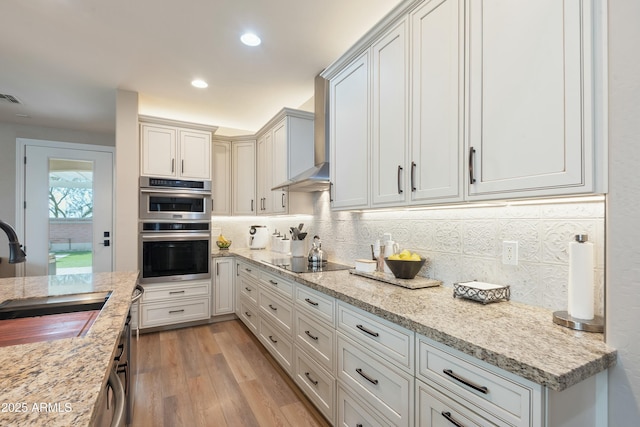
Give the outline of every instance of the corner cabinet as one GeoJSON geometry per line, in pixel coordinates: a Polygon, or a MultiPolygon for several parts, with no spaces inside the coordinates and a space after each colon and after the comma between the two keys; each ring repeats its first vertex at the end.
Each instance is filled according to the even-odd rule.
{"type": "Polygon", "coordinates": [[[552,0],[513,2],[489,0],[467,1],[469,26],[468,55],[468,133],[467,152],[469,168],[468,194],[470,199],[548,195],[594,192],[593,88],[592,51],[592,2],[578,0],[562,2],[552,0]]]}
{"type": "Polygon", "coordinates": [[[256,203],[256,140],[248,140],[246,141],[234,141],[232,144],[232,215],[256,215],[257,204],[256,203]]]}
{"type": "Polygon", "coordinates": [[[231,142],[223,140],[213,140],[212,145],[212,215],[231,215],[232,185],[231,186],[232,167],[231,142]]]}
{"type": "Polygon", "coordinates": [[[211,138],[212,132],[195,129],[152,123],[141,123],[140,127],[141,167],[141,175],[148,176],[189,179],[196,179],[211,180],[211,138]]]}

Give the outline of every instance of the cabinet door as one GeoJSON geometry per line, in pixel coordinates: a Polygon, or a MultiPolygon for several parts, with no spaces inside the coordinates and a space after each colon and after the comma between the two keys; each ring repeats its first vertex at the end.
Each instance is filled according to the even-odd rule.
{"type": "Polygon", "coordinates": [[[257,195],[258,199],[257,210],[257,214],[270,214],[272,210],[271,183],[272,185],[272,153],[273,149],[272,144],[272,134],[269,132],[257,140],[257,195]]]}
{"type": "Polygon", "coordinates": [[[176,177],[176,155],[177,133],[175,128],[160,126],[143,124],[141,127],[141,175],[145,176],[172,177],[176,177]]]}
{"type": "Polygon", "coordinates": [[[403,20],[372,46],[372,108],[373,112],[372,141],[372,181],[373,187],[372,206],[395,204],[403,204],[408,192],[406,163],[408,144],[408,72],[409,64],[407,51],[406,20],[403,20]]]}
{"type": "MultiPolygon", "coordinates": [[[[273,129],[272,133],[273,137],[272,142],[272,186],[278,185],[284,182],[288,179],[288,139],[287,124],[289,119],[285,118],[278,123],[273,129]]],[[[272,204],[272,212],[281,214],[288,212],[287,203],[287,192],[282,190],[272,192],[271,196],[272,204]]]]}
{"type": "Polygon", "coordinates": [[[498,195],[513,196],[533,196],[591,191],[593,187],[592,151],[591,79],[589,55],[591,39],[589,1],[573,0],[560,2],[553,0],[520,1],[496,0],[476,0],[467,2],[469,13],[469,138],[467,152],[469,159],[469,198],[494,198],[498,195]]]}
{"type": "Polygon", "coordinates": [[[233,193],[232,197],[233,211],[234,215],[256,215],[256,192],[255,188],[256,182],[256,176],[255,141],[247,141],[245,142],[234,142],[232,145],[233,180],[232,178],[233,193]]]}
{"type": "Polygon", "coordinates": [[[235,309],[234,287],[234,260],[231,258],[226,258],[224,259],[218,259],[214,260],[214,280],[213,305],[213,315],[217,315],[230,313],[234,313],[235,309]]]}
{"type": "Polygon", "coordinates": [[[369,203],[368,195],[369,189],[370,92],[369,87],[369,56],[366,52],[343,70],[330,81],[330,143],[332,195],[333,207],[338,209],[358,208],[367,207],[369,203]]]}
{"type": "Polygon", "coordinates": [[[211,180],[211,133],[205,132],[186,130],[179,130],[180,140],[180,165],[176,166],[181,177],[187,179],[198,179],[211,180]]]}
{"type": "Polygon", "coordinates": [[[411,161],[408,165],[411,196],[411,203],[425,203],[457,201],[463,199],[462,178],[463,115],[464,53],[464,11],[463,0],[439,0],[425,3],[411,14],[412,50],[412,128],[411,161]]]}
{"type": "Polygon", "coordinates": [[[231,184],[231,143],[227,141],[213,141],[212,146],[212,193],[213,203],[212,214],[219,215],[231,215],[231,193],[232,189],[231,184]]]}

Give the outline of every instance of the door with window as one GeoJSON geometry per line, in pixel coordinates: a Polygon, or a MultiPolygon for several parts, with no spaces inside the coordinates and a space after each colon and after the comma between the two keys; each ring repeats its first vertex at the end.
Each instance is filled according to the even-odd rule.
{"type": "Polygon", "coordinates": [[[113,209],[113,151],[106,146],[107,151],[100,151],[100,147],[85,150],[86,145],[70,148],[78,144],[40,144],[34,142],[25,144],[24,189],[24,243],[27,260],[24,268],[26,276],[73,274],[112,271],[113,209]]]}

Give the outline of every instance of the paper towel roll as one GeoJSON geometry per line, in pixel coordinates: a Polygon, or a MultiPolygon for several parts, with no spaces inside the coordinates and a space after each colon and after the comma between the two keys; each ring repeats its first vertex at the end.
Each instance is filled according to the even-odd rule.
{"type": "Polygon", "coordinates": [[[586,241],[586,236],[578,235],[575,240],[583,240],[583,242],[577,241],[569,243],[569,269],[568,292],[568,314],[573,317],[581,319],[590,320],[594,319],[594,255],[593,244],[586,241]]]}

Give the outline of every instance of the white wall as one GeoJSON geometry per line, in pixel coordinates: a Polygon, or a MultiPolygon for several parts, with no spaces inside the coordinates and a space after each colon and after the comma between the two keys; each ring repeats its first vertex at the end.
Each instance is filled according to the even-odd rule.
{"type": "Polygon", "coordinates": [[[636,177],[640,169],[640,42],[640,3],[636,0],[609,0],[609,7],[609,171],[609,193],[607,205],[607,285],[606,302],[607,320],[606,341],[619,351],[618,364],[609,372],[609,425],[618,427],[638,425],[640,418],[640,188],[636,177]]]}
{"type": "MultiPolygon", "coordinates": [[[[32,126],[9,123],[0,123],[0,218],[14,225],[16,221],[16,208],[15,204],[16,198],[16,138],[38,139],[54,141],[113,146],[115,142],[113,134],[92,133],[83,131],[75,131],[63,129],[32,126]]],[[[0,257],[4,258],[0,265],[0,277],[9,277],[14,275],[14,266],[7,263],[8,249],[7,239],[4,233],[0,233],[0,257]]]]}

